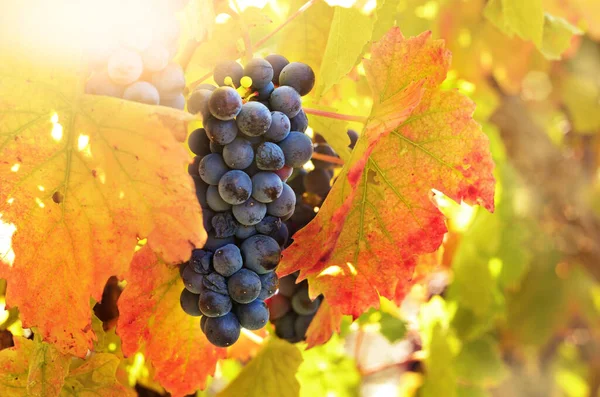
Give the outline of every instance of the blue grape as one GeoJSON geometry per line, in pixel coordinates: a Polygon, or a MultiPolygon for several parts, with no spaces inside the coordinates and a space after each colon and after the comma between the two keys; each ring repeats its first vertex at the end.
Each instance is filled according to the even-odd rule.
{"type": "Polygon", "coordinates": [[[213,264],[215,271],[225,277],[228,277],[232,275],[242,268],[243,262],[240,250],[235,244],[228,244],[218,249],[215,253],[213,259],[213,264]]]}
{"type": "Polygon", "coordinates": [[[249,303],[255,300],[259,296],[261,289],[261,281],[258,275],[254,271],[243,268],[230,277],[227,282],[229,294],[232,300],[238,303],[249,303]]]}
{"type": "Polygon", "coordinates": [[[251,330],[257,330],[263,328],[269,320],[269,311],[265,302],[257,299],[248,304],[236,304],[234,307],[234,312],[238,319],[242,327],[251,330]]]}
{"type": "Polygon", "coordinates": [[[285,164],[292,167],[297,168],[301,167],[312,158],[313,148],[311,139],[306,135],[300,132],[292,131],[283,141],[279,142],[279,145],[282,150],[285,157],[285,164]]]}
{"type": "Polygon", "coordinates": [[[257,90],[257,96],[253,97],[252,96],[252,100],[258,101],[260,103],[264,102],[268,102],[268,100],[271,94],[275,87],[273,83],[269,82],[266,86],[262,88],[257,90]]]}
{"type": "Polygon", "coordinates": [[[244,134],[248,136],[261,136],[268,130],[271,124],[271,114],[268,107],[258,102],[248,102],[243,105],[241,110],[237,116],[236,121],[239,130],[244,134]]]}
{"type": "Polygon", "coordinates": [[[228,166],[233,169],[244,169],[250,166],[254,159],[254,151],[250,142],[246,139],[239,137],[237,137],[230,143],[223,148],[223,159],[228,166]]]}
{"type": "Polygon", "coordinates": [[[291,310],[291,306],[290,302],[288,298],[280,294],[276,294],[270,299],[269,304],[269,308],[271,321],[277,320],[282,317],[291,310]]]}
{"type": "MultiPolygon", "coordinates": [[[[210,208],[204,207],[202,209],[203,221],[203,225],[205,229],[206,232],[210,232],[213,228],[212,223],[212,219],[215,214],[210,208]]],[[[206,199],[206,191],[204,194],[204,199],[206,199]]]]}
{"type": "Polygon", "coordinates": [[[257,232],[254,226],[239,225],[236,231],[236,237],[239,239],[244,240],[251,236],[252,236],[258,233],[257,232]]]}
{"type": "Polygon", "coordinates": [[[123,99],[146,104],[153,105],[158,105],[160,101],[159,91],[151,84],[147,82],[139,81],[128,86],[125,90],[123,94],[123,99]]]}
{"type": "Polygon", "coordinates": [[[225,202],[234,205],[238,205],[243,203],[250,198],[252,191],[252,183],[250,177],[245,172],[238,170],[232,170],[225,173],[218,183],[218,191],[225,202]]]}
{"type": "Polygon", "coordinates": [[[204,277],[203,281],[203,285],[204,289],[202,293],[206,291],[211,291],[223,295],[228,295],[227,282],[225,278],[221,275],[216,272],[212,272],[204,277]]]}
{"type": "Polygon", "coordinates": [[[217,212],[221,212],[228,211],[232,209],[232,205],[224,201],[221,196],[219,192],[217,187],[213,185],[208,187],[206,197],[209,208],[217,212]]]}
{"type": "Polygon", "coordinates": [[[240,86],[240,79],[243,77],[244,73],[243,67],[235,61],[225,61],[216,65],[214,70],[213,77],[216,83],[220,86],[225,86],[225,77],[231,77],[233,83],[236,88],[240,86]]]}
{"type": "Polygon", "coordinates": [[[287,276],[283,277],[279,280],[279,290],[278,295],[284,296],[290,299],[294,295],[299,286],[296,282],[296,276],[292,275],[287,276]]]}
{"type": "Polygon", "coordinates": [[[214,231],[210,231],[212,232],[208,232],[208,236],[203,249],[210,251],[215,251],[219,248],[225,245],[235,243],[235,237],[219,238],[216,237],[214,231]]]}
{"type": "MultiPolygon", "coordinates": [[[[314,152],[317,153],[326,155],[332,157],[337,157],[337,154],[330,145],[325,143],[323,144],[319,144],[314,147],[314,152]]],[[[312,161],[315,168],[320,169],[331,169],[335,168],[335,164],[326,161],[314,159],[312,161]]]]}
{"type": "Polygon", "coordinates": [[[224,146],[213,142],[210,142],[210,147],[211,153],[220,154],[222,154],[224,150],[224,146]]]}
{"type": "Polygon", "coordinates": [[[271,118],[272,120],[271,125],[265,134],[264,139],[268,141],[275,142],[279,142],[286,138],[290,131],[291,125],[290,120],[283,112],[275,111],[271,113],[271,118]]]}
{"type": "Polygon", "coordinates": [[[270,235],[274,233],[281,227],[282,223],[281,219],[277,217],[271,216],[265,216],[255,227],[259,234],[270,235]]]}
{"type": "Polygon", "coordinates": [[[261,280],[261,291],[257,299],[263,301],[273,296],[276,292],[279,284],[279,280],[275,272],[270,272],[263,275],[258,276],[261,280]]]}
{"type": "Polygon", "coordinates": [[[273,75],[272,82],[276,85],[280,85],[279,77],[281,72],[285,66],[289,64],[289,61],[284,57],[280,55],[276,54],[272,54],[265,57],[265,60],[269,62],[273,69],[273,75]]]}
{"type": "Polygon", "coordinates": [[[256,164],[259,169],[269,171],[273,171],[281,169],[285,164],[286,160],[284,157],[284,153],[280,147],[276,144],[271,142],[264,142],[256,148],[255,155],[256,164]]]}
{"type": "Polygon", "coordinates": [[[278,244],[282,247],[285,247],[287,243],[289,236],[289,230],[285,222],[282,222],[280,226],[277,230],[270,234],[268,235],[271,237],[276,240],[278,244]]]}
{"type": "Polygon", "coordinates": [[[297,314],[291,311],[276,320],[275,321],[275,331],[277,336],[283,339],[290,341],[297,341],[295,330],[295,322],[297,318],[297,314]]]}
{"type": "Polygon", "coordinates": [[[226,121],[229,120],[233,120],[241,110],[242,106],[242,100],[239,94],[234,88],[224,86],[226,87],[219,87],[213,91],[208,104],[210,112],[217,119],[226,121]]]}
{"type": "Polygon", "coordinates": [[[152,83],[162,95],[170,95],[182,92],[185,87],[185,78],[183,70],[177,63],[170,63],[169,65],[160,71],[153,74],[152,77],[152,83]]]}
{"type": "Polygon", "coordinates": [[[271,81],[273,77],[273,68],[269,62],[261,58],[254,58],[247,63],[244,69],[244,74],[252,79],[252,87],[255,89],[260,89],[268,85],[271,81]]]}
{"type": "Polygon", "coordinates": [[[292,174],[294,170],[294,168],[286,165],[281,169],[273,172],[281,179],[282,183],[283,182],[287,181],[292,174]]]}
{"type": "Polygon", "coordinates": [[[295,335],[300,339],[305,339],[307,330],[311,323],[314,317],[314,313],[310,315],[298,315],[298,316],[295,321],[294,327],[295,335]]]}
{"type": "Polygon", "coordinates": [[[173,109],[184,110],[186,102],[185,97],[182,93],[177,93],[172,95],[161,95],[160,98],[159,104],[162,106],[173,108],[173,109]]]}
{"type": "Polygon", "coordinates": [[[214,215],[211,220],[211,225],[215,232],[215,236],[218,238],[223,238],[235,236],[238,225],[230,210],[226,212],[221,212],[214,215]]]}
{"type": "Polygon", "coordinates": [[[234,314],[231,312],[221,317],[213,318],[208,318],[205,323],[204,332],[208,340],[214,345],[220,347],[227,347],[232,345],[239,339],[240,333],[240,326],[239,322],[234,314]]]}
{"type": "Polygon", "coordinates": [[[184,285],[187,290],[195,294],[198,294],[203,291],[203,282],[204,276],[194,271],[190,265],[189,267],[189,263],[184,269],[181,276],[183,280],[184,285]]]}
{"type": "Polygon", "coordinates": [[[210,147],[210,141],[208,137],[204,128],[197,128],[189,135],[188,140],[188,146],[193,153],[199,156],[205,156],[211,154],[210,147]]]}
{"type": "Polygon", "coordinates": [[[294,191],[298,196],[302,196],[305,192],[305,188],[303,183],[305,175],[308,174],[306,170],[302,168],[296,168],[293,173],[291,177],[287,182],[294,191]]]}
{"type": "Polygon", "coordinates": [[[311,300],[308,293],[308,286],[306,286],[298,289],[295,293],[291,299],[291,304],[294,311],[300,315],[309,315],[315,313],[319,307],[320,301],[319,299],[311,300]]]}
{"type": "Polygon", "coordinates": [[[250,226],[254,225],[260,222],[265,215],[267,210],[266,205],[257,201],[250,197],[245,203],[238,205],[232,206],[232,211],[234,216],[239,223],[243,225],[250,226]]]}
{"type": "Polygon", "coordinates": [[[354,148],[359,138],[359,134],[355,130],[349,129],[347,132],[347,134],[350,140],[349,148],[352,149],[354,148]]]}
{"type": "Polygon", "coordinates": [[[279,78],[280,85],[293,87],[301,96],[308,94],[314,86],[315,82],[315,75],[311,67],[305,63],[293,62],[284,67],[281,72],[279,78]]]}
{"type": "Polygon", "coordinates": [[[331,188],[330,181],[333,175],[333,171],[324,169],[316,168],[305,176],[303,181],[305,190],[310,193],[316,194],[321,197],[326,197],[329,192],[331,188]]]}
{"type": "Polygon", "coordinates": [[[281,249],[278,243],[271,237],[259,234],[246,239],[241,245],[241,249],[244,260],[244,264],[248,269],[252,270],[258,274],[264,274],[274,270],[279,263],[281,256],[281,249]]]}
{"type": "Polygon", "coordinates": [[[270,107],[272,111],[279,111],[287,115],[290,119],[296,116],[300,112],[302,105],[301,97],[296,90],[291,87],[285,86],[280,86],[273,91],[269,99],[270,107]]]}
{"type": "Polygon", "coordinates": [[[203,316],[201,318],[200,325],[202,332],[205,333],[205,325],[208,318],[209,317],[203,316]]]}
{"type": "Polygon", "coordinates": [[[126,49],[119,49],[111,54],[108,60],[107,69],[108,75],[113,82],[120,85],[128,85],[133,83],[139,79],[143,71],[143,62],[141,57],[137,52],[126,49]]]}
{"type": "Polygon", "coordinates": [[[294,117],[290,119],[290,127],[291,131],[306,132],[306,131],[308,127],[308,118],[305,113],[304,110],[300,110],[300,112],[294,117]]]}
{"type": "Polygon", "coordinates": [[[189,262],[189,266],[197,273],[205,275],[211,273],[211,265],[213,254],[210,252],[200,249],[192,249],[192,255],[189,262]]]}
{"type": "Polygon", "coordinates": [[[208,90],[204,89],[199,89],[192,92],[188,99],[187,104],[188,112],[192,114],[200,114],[204,120],[210,116],[210,111],[208,105],[212,92],[208,90]]]}
{"type": "Polygon", "coordinates": [[[265,203],[270,203],[279,197],[283,190],[283,183],[277,174],[270,172],[266,172],[262,171],[255,174],[252,178],[252,197],[258,201],[265,203]]]}
{"type": "Polygon", "coordinates": [[[120,98],[122,97],[124,90],[123,86],[115,83],[111,80],[106,71],[102,71],[104,72],[94,73],[88,81],[87,81],[85,89],[85,93],[90,94],[97,95],[101,95],[120,98]]]}
{"type": "Polygon", "coordinates": [[[256,162],[254,159],[250,166],[244,169],[243,171],[247,173],[248,175],[252,177],[253,176],[261,170],[257,167],[256,162]]]}
{"type": "Polygon", "coordinates": [[[223,121],[215,118],[211,116],[204,120],[204,124],[207,135],[212,142],[221,145],[226,145],[232,142],[236,137],[238,133],[238,129],[236,124],[234,120],[223,121]]]}
{"type": "Polygon", "coordinates": [[[145,71],[153,72],[157,72],[165,68],[168,64],[170,57],[169,50],[163,45],[159,43],[154,43],[151,45],[142,52],[142,58],[145,71]]]}
{"type": "Polygon", "coordinates": [[[199,308],[199,295],[191,292],[184,288],[181,293],[180,298],[180,305],[185,313],[191,316],[201,316],[202,314],[199,308]]]}
{"type": "MultiPolygon", "coordinates": [[[[209,185],[204,182],[199,176],[193,175],[194,176],[193,180],[195,185],[196,193],[197,198],[202,208],[204,209],[207,207],[206,194],[209,185]]],[[[188,169],[191,170],[195,169],[197,174],[199,163],[199,159],[196,164],[191,164],[188,169]]]]}
{"type": "Polygon", "coordinates": [[[267,205],[267,213],[274,216],[279,217],[283,217],[293,211],[296,204],[296,195],[288,184],[284,183],[283,188],[282,194],[275,200],[267,205]]]}
{"type": "Polygon", "coordinates": [[[219,317],[223,316],[231,311],[232,307],[232,303],[230,297],[211,291],[204,291],[199,297],[199,307],[203,315],[209,317],[219,317]]]}
{"type": "Polygon", "coordinates": [[[210,185],[217,185],[224,174],[229,170],[227,166],[223,160],[222,156],[218,154],[213,153],[204,157],[200,160],[199,167],[199,174],[203,181],[210,185]]]}

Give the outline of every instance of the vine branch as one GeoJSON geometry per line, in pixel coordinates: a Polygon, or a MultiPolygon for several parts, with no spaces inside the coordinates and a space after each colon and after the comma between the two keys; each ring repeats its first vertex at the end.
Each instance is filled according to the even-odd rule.
{"type": "Polygon", "coordinates": [[[359,122],[364,124],[368,119],[367,117],[342,114],[334,112],[325,111],[317,109],[307,108],[302,108],[306,114],[311,114],[316,116],[320,116],[339,120],[359,122]]]}

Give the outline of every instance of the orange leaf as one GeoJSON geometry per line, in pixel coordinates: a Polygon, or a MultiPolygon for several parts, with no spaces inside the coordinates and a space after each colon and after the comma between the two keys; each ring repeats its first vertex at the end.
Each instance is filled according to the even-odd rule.
{"type": "Polygon", "coordinates": [[[439,87],[449,67],[450,54],[444,49],[441,41],[431,41],[429,32],[406,40],[397,28],[392,28],[381,41],[373,45],[370,59],[364,64],[374,94],[375,104],[363,135],[317,216],[308,226],[295,234],[293,244],[286,251],[278,272],[282,276],[300,270],[299,280],[308,278],[312,298],[323,292],[328,303],[342,314],[351,314],[356,318],[371,306],[378,307],[380,294],[399,303],[412,283],[413,271],[419,255],[434,252],[440,245],[446,230],[443,216],[432,200],[432,188],[441,191],[454,200],[483,205],[489,210],[493,210],[494,179],[492,174],[493,166],[487,138],[473,119],[474,104],[456,91],[441,91],[439,87]]]}
{"type": "Polygon", "coordinates": [[[184,169],[189,157],[181,142],[185,139],[188,114],[166,108],[133,103],[111,98],[83,95],[83,82],[76,70],[32,61],[4,51],[0,71],[0,209],[3,222],[17,227],[12,239],[15,261],[0,272],[8,281],[7,303],[19,307],[24,327],[37,327],[44,339],[56,344],[61,351],[83,357],[92,346],[95,337],[91,327],[90,296],[99,301],[106,281],[111,275],[123,275],[131,261],[138,238],[148,238],[148,243],[170,262],[186,260],[192,245],[200,246],[205,239],[199,206],[193,194],[193,182],[184,169]]]}
{"type": "Polygon", "coordinates": [[[307,331],[307,337],[306,341],[308,345],[308,348],[323,344],[329,340],[334,333],[338,333],[340,330],[342,315],[338,308],[330,306],[327,299],[324,299],[321,304],[307,331]]]}
{"type": "Polygon", "coordinates": [[[226,349],[218,348],[209,343],[200,329],[200,317],[191,317],[180,308],[179,299],[183,286],[177,267],[170,267],[147,246],[137,252],[126,276],[128,283],[118,302],[120,316],[118,320],[117,332],[122,339],[122,350],[125,355],[131,355],[140,349],[155,369],[155,379],[174,396],[185,396],[205,387],[207,377],[214,373],[217,361],[226,356],[226,349]]]}

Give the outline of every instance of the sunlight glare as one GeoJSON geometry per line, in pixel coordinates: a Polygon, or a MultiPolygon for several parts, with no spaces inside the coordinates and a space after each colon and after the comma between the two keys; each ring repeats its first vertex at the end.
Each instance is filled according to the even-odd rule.
{"type": "Polygon", "coordinates": [[[223,13],[219,13],[215,18],[215,23],[218,24],[225,24],[229,19],[230,21],[231,17],[229,14],[223,13]]]}
{"type": "Polygon", "coordinates": [[[78,138],[78,150],[81,151],[85,149],[88,146],[89,142],[89,136],[80,134],[78,138]]]}
{"type": "Polygon", "coordinates": [[[18,172],[20,168],[20,164],[17,163],[15,164],[11,167],[11,171],[14,172],[18,172]]]}
{"type": "Polygon", "coordinates": [[[2,214],[0,214],[0,261],[7,263],[11,268],[14,262],[15,256],[14,252],[12,248],[12,239],[13,235],[17,229],[15,225],[11,223],[6,223],[2,221],[2,214]]]}
{"type": "Polygon", "coordinates": [[[322,271],[321,271],[317,277],[318,278],[324,276],[332,276],[343,275],[345,274],[343,270],[340,266],[334,265],[328,267],[322,271]]]}

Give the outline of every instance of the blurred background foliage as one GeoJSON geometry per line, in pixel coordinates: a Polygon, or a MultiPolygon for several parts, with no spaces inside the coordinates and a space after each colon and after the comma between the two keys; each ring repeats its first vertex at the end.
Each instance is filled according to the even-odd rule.
{"type": "MultiPolygon", "coordinates": [[[[407,37],[431,29],[434,38],[443,38],[453,54],[452,69],[445,83],[447,89],[457,88],[478,103],[475,117],[489,137],[496,166],[497,189],[495,213],[458,204],[438,194],[438,204],[448,218],[449,231],[441,250],[430,258],[435,272],[416,276],[419,281],[400,308],[384,300],[380,310],[372,310],[355,321],[345,319],[341,334],[322,346],[307,351],[301,346],[302,361],[296,374],[302,396],[427,396],[470,397],[499,396],[600,396],[600,176],[598,168],[600,141],[600,4],[597,0],[362,0],[317,1],[270,38],[270,33],[306,3],[302,0],[191,1],[182,17],[188,39],[181,42],[180,59],[187,66],[186,81],[201,82],[219,60],[241,57],[245,52],[244,38],[261,45],[253,50],[258,56],[276,52],[311,65],[319,77],[334,14],[350,7],[355,17],[373,25],[371,40],[378,40],[390,26],[397,25],[407,37]]],[[[312,107],[368,117],[372,102],[360,59],[342,80],[316,89],[321,95],[309,98],[312,107]]],[[[123,285],[114,279],[108,282],[102,304],[95,305],[97,331],[104,330],[98,346],[111,352],[119,352],[119,339],[114,333],[116,301],[123,285]]],[[[117,376],[144,396],[164,395],[141,354],[123,360],[117,376]]],[[[222,362],[208,388],[197,396],[216,396],[251,363],[262,339],[257,337],[255,346],[222,362]]],[[[311,116],[311,129],[323,135],[335,149],[346,147],[345,129],[361,129],[360,124],[311,116]]],[[[5,310],[4,299],[0,297],[0,342],[3,348],[11,345],[11,334],[28,336],[30,331],[22,328],[15,309],[5,310]]],[[[368,57],[368,44],[361,55],[368,57]]]]}

